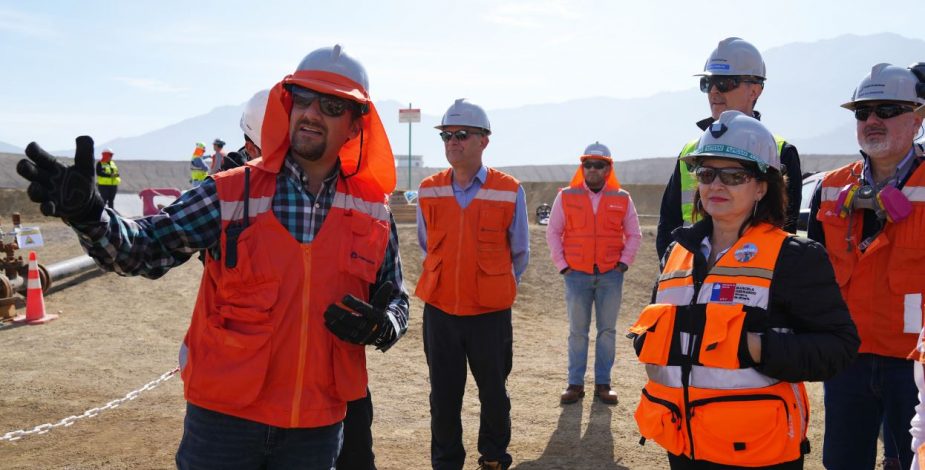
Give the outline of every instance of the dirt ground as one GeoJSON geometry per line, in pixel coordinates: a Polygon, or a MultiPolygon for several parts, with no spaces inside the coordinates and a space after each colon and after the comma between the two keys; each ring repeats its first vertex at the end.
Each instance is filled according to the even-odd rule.
{"type": "MultiPolygon", "coordinates": [[[[83,283],[54,291],[44,298],[49,312],[61,312],[60,319],[43,326],[0,327],[0,434],[66,418],[123,396],[177,366],[177,350],[188,324],[201,273],[201,264],[192,260],[156,281],[108,274],[92,276],[83,283]]],[[[532,259],[519,290],[514,312],[515,359],[508,386],[512,404],[513,438],[509,449],[517,469],[650,469],[667,467],[665,453],[653,442],[641,447],[633,416],[645,373],[632,354],[629,341],[618,334],[617,360],[612,375],[621,403],[610,408],[588,398],[575,405],[560,407],[557,397],[565,385],[567,328],[562,281],[550,261],[542,227],[531,226],[532,259]]],[[[179,376],[119,407],[44,434],[12,442],[0,442],[0,467],[11,469],[54,468],[82,469],[101,468],[172,468],[175,451],[181,436],[184,403],[179,376]]],[[[422,303],[414,298],[409,333],[385,355],[371,349],[368,354],[375,413],[374,436],[379,469],[429,469],[429,441],[428,382],[421,335],[422,303]]],[[[654,226],[644,226],[644,245],[627,276],[618,333],[625,330],[648,300],[657,269],[654,248],[654,226]]],[[[61,222],[42,221],[41,225],[49,246],[39,250],[40,262],[52,263],[81,253],[75,237],[61,222]]],[[[473,379],[469,378],[463,412],[464,436],[468,454],[466,468],[475,467],[479,404],[473,379]]],[[[820,384],[810,384],[813,412],[810,428],[812,449],[806,468],[821,469],[823,414],[820,384]]],[[[422,260],[412,225],[399,226],[407,289],[413,292],[422,260]]]]}

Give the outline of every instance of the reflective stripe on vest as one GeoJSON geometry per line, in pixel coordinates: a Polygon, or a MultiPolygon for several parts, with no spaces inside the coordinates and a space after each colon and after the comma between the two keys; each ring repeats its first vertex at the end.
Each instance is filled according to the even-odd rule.
{"type": "Polygon", "coordinates": [[[807,397],[803,385],[779,381],[739,362],[740,341],[752,315],[761,315],[767,309],[769,300],[767,294],[781,247],[788,234],[766,223],[751,228],[721,257],[707,274],[699,292],[693,282],[693,254],[677,244],[672,250],[658,284],[655,303],[645,308],[630,332],[646,335],[639,358],[645,365],[649,379],[635,415],[641,433],[645,438],[654,440],[672,454],[720,464],[746,467],[765,466],[792,461],[800,457],[808,420],[807,397]],[[684,367],[691,369],[685,378],[684,367]]]}
{"type": "Polygon", "coordinates": [[[323,315],[327,306],[349,294],[366,301],[381,265],[389,237],[389,224],[375,216],[384,210],[384,195],[376,195],[350,181],[337,180],[337,195],[349,194],[363,201],[348,208],[332,206],[312,243],[298,243],[271,212],[277,174],[251,167],[249,223],[235,240],[229,236],[231,228],[243,223],[243,166],[214,175],[222,213],[221,258],[208,257],[191,323],[184,342],[188,358],[181,372],[187,401],[218,412],[278,427],[301,428],[325,426],[344,420],[347,402],[364,397],[367,384],[364,347],[339,340],[325,328],[323,315]],[[237,264],[230,268],[225,262],[231,244],[237,252],[237,264]]]}
{"type": "Polygon", "coordinates": [[[588,191],[583,187],[571,187],[561,190],[561,200],[566,222],[562,242],[565,259],[571,269],[591,274],[596,272],[603,273],[613,270],[620,261],[624,244],[624,235],[623,220],[628,208],[629,196],[626,191],[604,189],[595,214],[588,191]]]}
{"type": "Polygon", "coordinates": [[[101,186],[118,186],[121,182],[117,166],[114,162],[110,161],[111,162],[99,162],[104,172],[110,176],[97,176],[97,184],[101,186]]]}
{"type": "MultiPolygon", "coordinates": [[[[860,353],[870,353],[899,358],[905,358],[910,350],[915,347],[917,336],[923,325],[925,286],[925,163],[920,164],[907,180],[901,191],[913,209],[909,216],[897,222],[884,221],[884,229],[870,241],[863,240],[863,210],[856,210],[845,217],[840,216],[839,195],[846,186],[860,185],[859,176],[863,171],[863,161],[858,161],[826,174],[821,183],[821,201],[816,215],[824,231],[827,251],[835,272],[835,276],[861,339],[860,353]],[[867,246],[863,253],[859,247],[863,242],[867,246]]],[[[916,158],[925,158],[921,149],[916,145],[916,158]]]]}
{"type": "MultiPolygon", "coordinates": [[[[681,197],[681,210],[683,223],[684,227],[693,223],[693,214],[694,194],[697,189],[697,183],[692,171],[688,171],[685,162],[679,162],[681,197]]],[[[699,137],[687,143],[683,148],[679,156],[683,157],[695,151],[699,144],[699,137]]],[[[777,147],[778,155],[781,155],[783,147],[786,142],[782,137],[776,135],[774,136],[777,147]]]]}
{"type": "Polygon", "coordinates": [[[508,231],[513,219],[519,184],[516,179],[493,169],[488,169],[488,176],[470,204],[464,210],[460,207],[453,193],[451,171],[447,170],[427,178],[422,183],[418,194],[420,210],[426,227],[427,249],[422,272],[415,294],[424,301],[448,313],[458,315],[474,315],[507,309],[513,304],[516,290],[508,231]]]}

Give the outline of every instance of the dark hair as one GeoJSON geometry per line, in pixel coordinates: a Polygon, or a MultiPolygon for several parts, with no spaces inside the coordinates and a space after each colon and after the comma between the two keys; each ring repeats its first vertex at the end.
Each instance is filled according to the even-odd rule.
{"type": "MultiPolygon", "coordinates": [[[[750,214],[740,227],[739,236],[741,236],[749,225],[754,225],[764,222],[780,228],[784,225],[787,219],[786,211],[788,203],[788,198],[786,188],[788,178],[775,169],[768,166],[767,173],[761,173],[758,169],[756,164],[749,162],[741,162],[744,168],[752,172],[756,181],[763,181],[767,183],[767,191],[763,198],[759,201],[754,216],[750,214]]],[[[711,218],[709,214],[704,210],[700,200],[699,190],[695,190],[693,202],[692,217],[694,221],[711,218]]],[[[699,167],[699,160],[695,165],[699,167]]]]}

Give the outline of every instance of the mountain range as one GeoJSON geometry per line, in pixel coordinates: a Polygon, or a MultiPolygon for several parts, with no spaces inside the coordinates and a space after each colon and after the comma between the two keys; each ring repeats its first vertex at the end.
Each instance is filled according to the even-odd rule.
{"type": "MultiPolygon", "coordinates": [[[[706,96],[696,88],[697,78],[691,76],[691,89],[629,99],[595,97],[501,109],[487,109],[493,133],[485,155],[486,164],[494,166],[561,164],[573,161],[588,144],[598,140],[608,145],[617,160],[675,156],[685,142],[700,135],[694,123],[708,115],[706,96]]],[[[756,107],[769,129],[796,145],[801,154],[856,154],[855,122],[850,113],[838,106],[849,99],[856,85],[875,63],[886,62],[904,66],[925,59],[925,41],[888,33],[866,36],[846,35],[810,43],[792,43],[762,52],[769,72],[765,89],[756,107]]],[[[218,136],[228,142],[227,150],[235,150],[244,142],[238,124],[243,104],[224,106],[139,136],[118,138],[97,146],[114,148],[118,159],[187,160],[197,141],[209,142],[218,136]]],[[[421,122],[412,126],[412,154],[422,154],[425,166],[444,166],[443,146],[434,129],[444,110],[424,109],[421,122]]],[[[397,155],[408,153],[408,125],[397,123],[398,109],[404,106],[393,99],[375,102],[397,155]]],[[[0,142],[0,152],[22,152],[16,147],[0,142]]],[[[53,152],[65,156],[73,156],[73,150],[66,149],[53,152]]],[[[627,71],[641,76],[659,71],[627,71]]]]}

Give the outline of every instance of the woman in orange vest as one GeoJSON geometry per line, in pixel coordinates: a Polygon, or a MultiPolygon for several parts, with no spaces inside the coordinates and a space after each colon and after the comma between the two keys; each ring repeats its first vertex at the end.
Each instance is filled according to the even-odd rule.
{"type": "Polygon", "coordinates": [[[649,377],[635,415],[643,440],[653,440],[666,449],[671,469],[740,468],[800,469],[810,445],[806,438],[810,407],[802,381],[827,379],[846,367],[856,355],[860,341],[843,300],[824,249],[818,244],[782,231],[786,209],[785,185],[773,136],[760,122],[737,111],[726,111],[703,135],[696,150],[684,158],[696,169],[695,224],[672,232],[675,242],[669,247],[652,301],[629,331],[649,377]]]}

